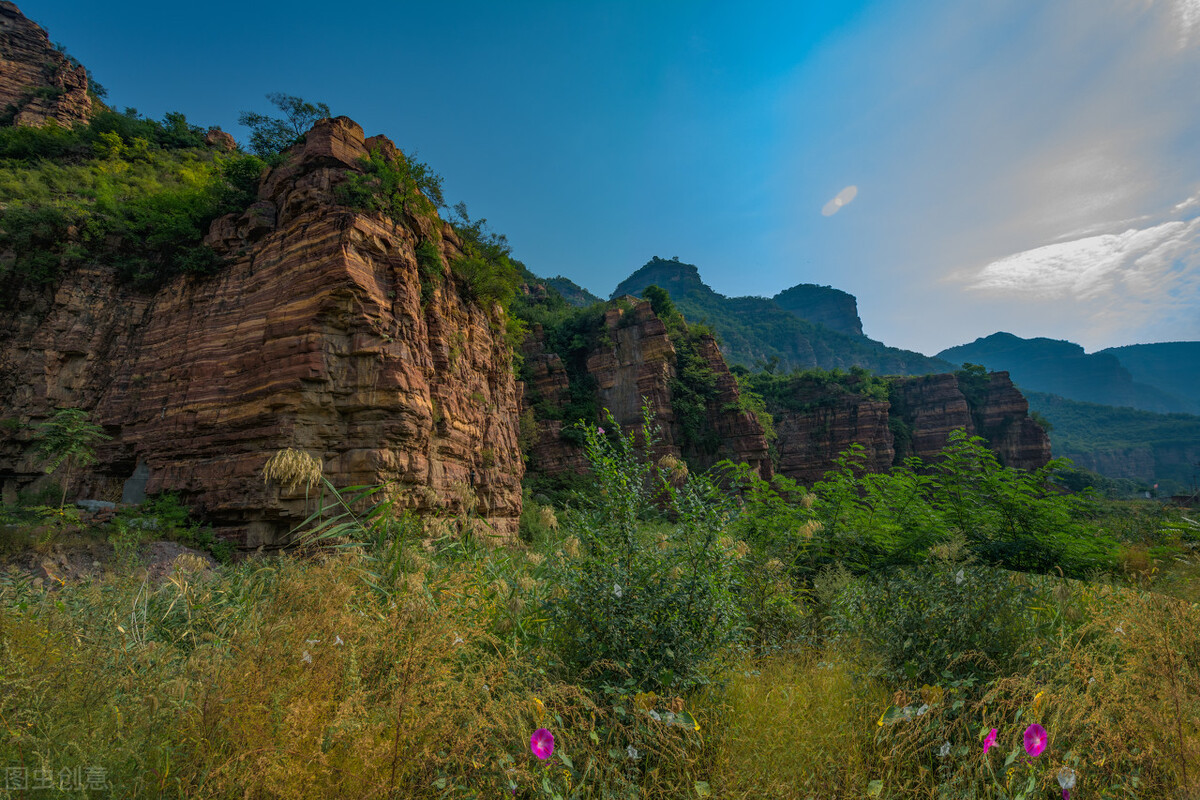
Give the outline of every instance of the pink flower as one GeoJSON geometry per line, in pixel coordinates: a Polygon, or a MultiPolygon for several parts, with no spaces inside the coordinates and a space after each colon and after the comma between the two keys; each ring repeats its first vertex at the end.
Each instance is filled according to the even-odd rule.
{"type": "Polygon", "coordinates": [[[984,740],[984,752],[985,756],[990,747],[996,744],[998,732],[996,728],[992,728],[984,740]]]}
{"type": "Polygon", "coordinates": [[[597,431],[599,435],[604,435],[606,430],[602,427],[598,427],[597,431]]]}
{"type": "Polygon", "coordinates": [[[538,759],[543,760],[549,759],[553,753],[554,747],[554,738],[551,732],[544,728],[539,728],[532,734],[530,742],[531,749],[533,753],[538,759]]]}
{"type": "Polygon", "coordinates": [[[1024,731],[1024,747],[1029,756],[1036,758],[1043,752],[1047,744],[1048,736],[1046,730],[1041,726],[1037,724],[1032,724],[1024,731]]]}

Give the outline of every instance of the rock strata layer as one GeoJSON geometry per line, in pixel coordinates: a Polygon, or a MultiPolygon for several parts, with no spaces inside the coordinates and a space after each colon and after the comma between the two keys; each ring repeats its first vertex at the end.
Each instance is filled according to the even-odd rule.
{"type": "MultiPolygon", "coordinates": [[[[120,500],[123,484],[139,470],[147,492],[175,491],[243,546],[284,544],[289,530],[313,511],[320,490],[286,490],[259,477],[267,458],[284,447],[300,449],[320,460],[325,475],[336,487],[384,483],[397,505],[427,515],[470,512],[483,529],[508,538],[517,529],[523,468],[517,441],[518,396],[500,308],[469,302],[456,290],[447,265],[462,252],[452,230],[434,216],[395,220],[338,206],[334,190],[371,147],[393,147],[383,136],[365,140],[360,126],[345,117],[319,122],[283,164],[262,178],[257,201],[244,213],[215,220],[206,241],[231,263],[211,279],[180,277],[149,296],[118,285],[112,271],[99,266],[71,273],[51,293],[25,288],[19,306],[28,310],[0,323],[0,416],[36,424],[64,405],[86,408],[113,438],[99,449],[99,460],[78,485],[87,496],[120,500]],[[425,239],[440,248],[442,281],[424,301],[414,248],[425,239]]],[[[39,470],[28,451],[28,432],[0,432],[0,477],[8,494],[31,485],[39,470]]]]}
{"type": "MultiPolygon", "coordinates": [[[[586,374],[593,383],[598,408],[608,410],[623,429],[636,432],[643,423],[643,404],[647,407],[661,437],[653,456],[656,460],[669,455],[703,469],[725,458],[749,465],[767,478],[773,473],[764,432],[755,415],[740,409],[738,386],[711,335],[699,338],[698,352],[715,379],[715,393],[705,407],[703,427],[710,435],[702,447],[685,441],[673,405],[672,381],[677,377],[676,348],[666,328],[648,302],[625,297],[625,301],[606,310],[602,330],[586,360],[586,374]]],[[[571,382],[558,354],[547,352],[540,330],[535,328],[527,339],[524,353],[530,379],[524,393],[525,414],[535,428],[529,450],[531,470],[546,476],[585,472],[587,464],[578,445],[563,436],[563,427],[573,421],[535,417],[536,406],[561,410],[568,400],[571,382]]]]}
{"type": "Polygon", "coordinates": [[[47,33],[35,23],[24,17],[14,3],[0,0],[0,110],[13,124],[39,126],[50,120],[69,126],[87,120],[92,113],[93,103],[89,95],[87,70],[81,65],[74,64],[51,44],[47,33]]]}

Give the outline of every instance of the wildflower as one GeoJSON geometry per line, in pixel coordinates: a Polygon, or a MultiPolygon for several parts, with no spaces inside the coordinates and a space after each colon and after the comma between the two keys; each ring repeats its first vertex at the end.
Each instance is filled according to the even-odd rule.
{"type": "Polygon", "coordinates": [[[1045,692],[1039,691],[1035,696],[1033,703],[1033,709],[1035,713],[1039,711],[1041,707],[1042,703],[1042,699],[1045,692]]]}
{"type": "Polygon", "coordinates": [[[1125,633],[1123,627],[1123,625],[1119,623],[1116,627],[1115,629],[1115,633],[1122,635],[1126,634],[1125,633]]]}
{"type": "Polygon", "coordinates": [[[1025,730],[1024,737],[1024,747],[1027,753],[1032,757],[1037,758],[1044,750],[1047,743],[1047,732],[1043,727],[1037,724],[1032,724],[1025,730]]]}
{"type": "Polygon", "coordinates": [[[623,590],[619,583],[614,583],[613,594],[617,599],[623,598],[623,590]]]}
{"type": "Polygon", "coordinates": [[[960,585],[964,582],[965,578],[965,569],[960,569],[955,576],[955,582],[960,585]]]}
{"type": "Polygon", "coordinates": [[[312,662],[312,658],[310,654],[307,650],[304,650],[302,656],[302,661],[311,664],[312,662]]]}
{"type": "Polygon", "coordinates": [[[539,728],[532,734],[530,742],[531,751],[540,760],[545,760],[550,758],[553,753],[554,747],[554,738],[551,732],[544,728],[539,728]]]}
{"type": "Polygon", "coordinates": [[[990,731],[984,740],[984,752],[985,756],[990,747],[996,744],[998,731],[996,728],[991,728],[990,731]]]}
{"type": "Polygon", "coordinates": [[[1062,790],[1062,794],[1063,800],[1068,800],[1069,796],[1069,791],[1075,786],[1076,780],[1076,774],[1071,768],[1064,766],[1057,772],[1057,780],[1062,790]]]}
{"type": "Polygon", "coordinates": [[[605,435],[605,430],[603,427],[599,427],[596,432],[600,435],[605,435]]]}
{"type": "Polygon", "coordinates": [[[917,716],[921,716],[928,712],[930,707],[928,704],[922,704],[916,711],[917,716]]]}
{"type": "Polygon", "coordinates": [[[453,645],[457,645],[464,644],[464,639],[456,634],[454,641],[453,640],[453,645]]]}
{"type": "Polygon", "coordinates": [[[661,721],[661,716],[658,712],[654,710],[647,711],[649,717],[655,721],[661,721]]]}
{"type": "Polygon", "coordinates": [[[337,635],[335,639],[334,645],[339,646],[344,645],[344,642],[340,636],[341,635],[337,635]]]}
{"type": "Polygon", "coordinates": [[[545,713],[545,707],[543,701],[540,700],[540,698],[534,697],[534,702],[537,708],[538,714],[539,719],[543,717],[545,713]]]}
{"type": "Polygon", "coordinates": [[[939,757],[944,758],[949,755],[951,750],[951,746],[949,742],[945,741],[941,747],[938,752],[939,757]]]}
{"type": "Polygon", "coordinates": [[[626,749],[626,753],[629,759],[635,761],[639,759],[640,757],[639,751],[632,745],[628,745],[626,749]]]}

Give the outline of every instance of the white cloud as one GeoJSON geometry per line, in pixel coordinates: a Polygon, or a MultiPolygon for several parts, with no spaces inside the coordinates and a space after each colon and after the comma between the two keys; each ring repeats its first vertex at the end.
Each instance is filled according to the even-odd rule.
{"type": "Polygon", "coordinates": [[[858,190],[856,185],[850,185],[843,189],[832,199],[824,206],[821,212],[823,216],[831,216],[836,213],[843,207],[853,201],[857,194],[858,190]]]}
{"type": "Polygon", "coordinates": [[[1093,236],[1034,248],[989,263],[972,276],[968,288],[986,297],[1018,299],[1029,314],[1044,316],[1047,320],[1073,318],[1078,326],[1076,340],[1097,341],[1141,331],[1144,337],[1180,338],[1179,334],[1195,336],[1200,327],[1200,218],[1184,221],[1170,221],[1142,229],[1132,228],[1121,233],[1093,236]]]}
{"type": "Polygon", "coordinates": [[[989,264],[982,269],[972,287],[976,289],[1033,293],[1051,298],[1069,297],[1085,299],[1116,288],[1123,283],[1148,284],[1154,275],[1163,272],[1163,266],[1195,249],[1200,223],[1199,219],[1189,222],[1174,221],[1143,229],[1131,229],[1119,234],[1108,234],[1048,245],[1012,255],[989,264]]]}

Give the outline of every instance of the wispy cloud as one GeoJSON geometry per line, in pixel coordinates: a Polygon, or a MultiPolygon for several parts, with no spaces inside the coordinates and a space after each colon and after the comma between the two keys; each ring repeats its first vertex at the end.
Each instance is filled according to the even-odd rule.
{"type": "Polygon", "coordinates": [[[858,192],[857,185],[851,185],[844,188],[822,208],[821,214],[827,217],[835,214],[843,207],[847,205],[854,200],[858,192]]]}
{"type": "Polygon", "coordinates": [[[1051,244],[1022,252],[988,263],[970,279],[968,289],[991,299],[1008,297],[1021,301],[1029,312],[1071,318],[1077,327],[1076,339],[1087,343],[1124,336],[1127,341],[1160,338],[1188,338],[1200,335],[1200,218],[1164,222],[1157,225],[1051,244]]]}

